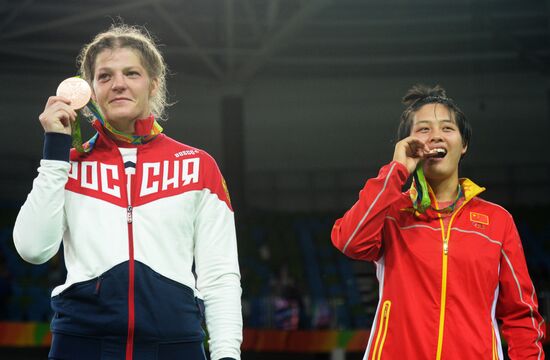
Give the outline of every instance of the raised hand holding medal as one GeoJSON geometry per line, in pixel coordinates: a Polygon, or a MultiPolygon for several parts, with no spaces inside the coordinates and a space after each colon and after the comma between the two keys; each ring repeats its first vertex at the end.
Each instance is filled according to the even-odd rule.
{"type": "Polygon", "coordinates": [[[82,136],[80,122],[82,115],[80,110],[86,106],[90,100],[92,91],[88,83],[83,79],[76,77],[72,77],[64,80],[60,83],[56,91],[56,95],[71,100],[69,105],[77,114],[77,115],[71,127],[72,144],[78,151],[83,152],[85,151],[82,145],[82,136]]]}
{"type": "Polygon", "coordinates": [[[77,77],[72,77],[66,79],[59,84],[56,93],[59,96],[71,100],[69,105],[77,114],[76,118],[71,127],[71,135],[73,139],[72,145],[78,152],[89,152],[90,146],[95,142],[96,136],[89,140],[87,144],[83,145],[80,121],[83,116],[82,111],[86,106],[91,111],[93,115],[102,120],[101,114],[96,104],[91,99],[92,90],[88,83],[84,79],[77,77]]]}

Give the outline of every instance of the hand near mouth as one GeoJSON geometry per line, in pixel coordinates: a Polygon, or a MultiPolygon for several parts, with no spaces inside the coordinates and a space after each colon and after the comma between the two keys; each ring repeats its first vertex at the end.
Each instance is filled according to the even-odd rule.
{"type": "Polygon", "coordinates": [[[423,141],[418,138],[413,136],[410,136],[398,142],[395,147],[394,153],[393,160],[398,162],[406,166],[410,173],[414,172],[418,163],[423,159],[427,157],[432,151],[423,141]]]}

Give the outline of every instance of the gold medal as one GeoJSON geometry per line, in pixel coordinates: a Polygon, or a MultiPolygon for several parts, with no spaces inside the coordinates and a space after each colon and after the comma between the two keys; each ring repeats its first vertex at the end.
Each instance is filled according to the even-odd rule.
{"type": "Polygon", "coordinates": [[[84,107],[89,102],[91,95],[92,91],[88,83],[84,80],[80,78],[76,77],[72,77],[66,79],[60,83],[58,87],[56,92],[57,96],[62,96],[67,98],[71,101],[70,105],[74,110],[78,110],[84,107]]]}

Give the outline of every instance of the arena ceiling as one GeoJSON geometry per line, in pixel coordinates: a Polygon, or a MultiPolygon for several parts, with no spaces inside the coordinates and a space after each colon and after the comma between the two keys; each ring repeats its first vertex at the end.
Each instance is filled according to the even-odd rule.
{"type": "Polygon", "coordinates": [[[75,69],[75,59],[82,44],[120,18],[129,24],[145,25],[159,39],[171,70],[197,77],[229,82],[246,82],[259,77],[314,77],[397,76],[434,73],[454,74],[531,71],[547,74],[550,65],[550,0],[225,0],[0,0],[0,61],[2,72],[15,73],[67,73],[67,68],[75,69]]]}

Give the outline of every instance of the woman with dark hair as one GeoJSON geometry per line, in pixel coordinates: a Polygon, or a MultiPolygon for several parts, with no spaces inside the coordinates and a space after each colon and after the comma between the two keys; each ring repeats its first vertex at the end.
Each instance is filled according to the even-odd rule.
{"type": "MultiPolygon", "coordinates": [[[[18,252],[28,263],[41,264],[52,258],[63,244],[67,275],[65,283],[53,289],[51,303],[55,313],[51,325],[53,335],[49,358],[54,359],[145,359],[149,360],[206,359],[203,347],[204,333],[201,324],[205,320],[209,335],[211,359],[239,359],[242,337],[241,290],[233,212],[224,180],[213,158],[203,151],[178,142],[162,134],[162,128],[155,119],[163,118],[166,101],[166,65],[155,43],[145,30],[120,24],[99,34],[83,49],[79,59],[81,77],[90,85],[93,102],[87,105],[95,117],[92,124],[98,133],[89,141],[70,149],[77,122],[75,104],[66,96],[50,96],[39,119],[45,132],[44,154],[32,190],[20,211],[14,229],[14,241],[18,252]]],[[[77,93],[85,94],[81,86],[72,85],[77,93]]]]}
{"type": "Polygon", "coordinates": [[[442,88],[417,85],[410,89],[403,99],[406,108],[402,115],[392,162],[381,168],[378,176],[367,181],[356,203],[332,228],[332,243],[348,257],[375,262],[380,286],[379,303],[364,359],[504,359],[500,337],[501,331],[508,344],[508,353],[511,359],[545,359],[541,341],[545,335],[545,324],[539,312],[535,291],[527,270],[520,238],[511,215],[504,208],[478,197],[484,189],[468,179],[458,177],[459,163],[466,153],[470,141],[471,129],[463,113],[442,88]],[[402,188],[412,176],[411,188],[403,194],[402,188]]]}

